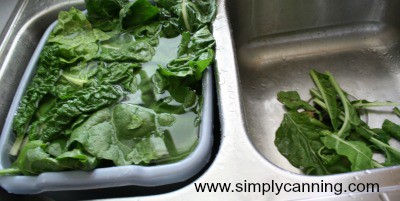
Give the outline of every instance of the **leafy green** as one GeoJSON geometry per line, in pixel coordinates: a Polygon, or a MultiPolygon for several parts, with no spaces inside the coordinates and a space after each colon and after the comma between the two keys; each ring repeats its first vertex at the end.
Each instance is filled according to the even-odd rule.
{"type": "Polygon", "coordinates": [[[99,87],[91,87],[85,88],[76,92],[74,97],[61,101],[43,117],[34,122],[31,126],[29,132],[29,136],[30,140],[39,140],[48,141],[53,138],[58,136],[75,118],[82,114],[92,112],[97,110],[111,105],[117,102],[122,96],[122,92],[117,88],[113,86],[109,85],[103,85],[99,87]]]}
{"type": "Polygon", "coordinates": [[[322,134],[321,140],[327,148],[336,150],[337,154],[342,155],[347,157],[351,163],[351,170],[354,171],[370,169],[374,167],[372,161],[372,152],[370,148],[366,146],[367,145],[362,142],[345,140],[334,134],[327,131],[323,131],[322,134]]]}
{"type": "Polygon", "coordinates": [[[60,165],[69,169],[82,170],[91,170],[97,167],[98,163],[98,159],[97,158],[90,155],[84,153],[82,150],[78,149],[73,149],[75,150],[64,152],[56,157],[56,159],[60,165]]]}
{"type": "Polygon", "coordinates": [[[371,129],[365,124],[361,124],[360,126],[356,127],[356,131],[366,139],[372,144],[382,151],[386,158],[386,162],[382,165],[386,166],[399,165],[400,163],[400,150],[397,149],[391,146],[387,143],[385,143],[377,139],[378,134],[371,129]]]}
{"type": "Polygon", "coordinates": [[[130,2],[125,6],[123,8],[120,13],[120,18],[121,24],[123,29],[126,29],[130,27],[134,27],[143,24],[147,23],[157,17],[157,16],[159,12],[159,8],[155,6],[154,6],[147,0],[135,0],[131,2],[130,2]]]}
{"type": "Polygon", "coordinates": [[[151,45],[153,39],[149,38],[137,41],[133,36],[125,35],[116,35],[111,38],[100,43],[100,50],[101,54],[97,55],[97,59],[104,61],[111,62],[119,61],[124,62],[130,61],[131,62],[146,62],[150,60],[155,53],[155,48],[151,45]]]}
{"type": "Polygon", "coordinates": [[[382,106],[394,106],[399,104],[392,102],[371,102],[364,100],[358,100],[350,101],[346,92],[344,92],[330,72],[322,73],[312,70],[310,74],[317,89],[310,89],[312,102],[308,102],[301,100],[299,95],[296,91],[278,92],[278,100],[283,103],[287,111],[283,118],[282,122],[276,133],[275,144],[280,152],[287,158],[292,165],[300,169],[306,174],[329,174],[370,169],[400,164],[400,151],[389,144],[392,137],[397,138],[400,126],[388,120],[384,121],[382,128],[370,128],[367,123],[363,122],[360,117],[359,110],[371,107],[382,106]],[[381,164],[373,159],[373,153],[380,153],[385,155],[385,162],[381,164]]]}
{"type": "Polygon", "coordinates": [[[16,142],[14,144],[10,152],[11,155],[16,155],[25,136],[29,125],[40,101],[51,89],[59,77],[59,71],[65,66],[58,57],[59,48],[56,46],[52,46],[48,45],[44,47],[44,48],[39,58],[38,65],[35,77],[32,79],[31,83],[27,88],[23,97],[21,101],[13,122],[13,128],[17,136],[16,142]]]}
{"type": "Polygon", "coordinates": [[[118,26],[119,20],[119,14],[122,7],[127,3],[128,3],[128,0],[85,0],[86,7],[88,14],[88,18],[91,23],[94,27],[102,30],[103,31],[110,31],[114,29],[118,26]]]}
{"type": "Polygon", "coordinates": [[[18,156],[17,160],[13,163],[13,167],[19,169],[23,174],[28,175],[33,175],[38,174],[42,172],[55,171],[59,171],[64,170],[64,167],[59,164],[57,160],[53,158],[47,153],[45,151],[46,144],[39,140],[37,141],[31,141],[26,144],[18,156]]]}
{"type": "Polygon", "coordinates": [[[201,78],[203,70],[213,62],[214,58],[214,53],[213,49],[215,44],[215,40],[209,30],[205,26],[192,35],[188,32],[183,33],[181,43],[179,47],[178,54],[178,58],[173,60],[164,67],[162,65],[159,71],[164,76],[186,78],[197,81],[201,78]]]}
{"type": "Polygon", "coordinates": [[[311,122],[310,118],[307,114],[303,113],[293,112],[289,112],[285,114],[282,122],[276,133],[275,145],[276,145],[281,154],[285,156],[293,165],[310,174],[314,174],[321,175],[330,173],[323,160],[318,156],[318,151],[324,146],[320,140],[320,136],[319,131],[323,129],[318,125],[311,122]]]}
{"type": "Polygon", "coordinates": [[[36,175],[46,171],[91,170],[99,166],[116,165],[148,165],[174,162],[183,158],[192,152],[197,143],[198,122],[200,122],[202,102],[201,95],[201,80],[203,72],[214,60],[214,50],[215,42],[210,32],[211,22],[215,18],[216,1],[163,1],[157,2],[145,0],[85,0],[87,13],[72,8],[68,11],[61,11],[58,16],[58,22],[50,34],[39,58],[36,72],[22,99],[13,122],[13,130],[17,137],[10,153],[17,157],[11,167],[0,171],[0,175],[36,175]],[[182,38],[179,48],[175,43],[182,38]],[[164,37],[177,37],[169,40],[164,37]],[[194,23],[187,26],[187,22],[194,23]]]}
{"type": "Polygon", "coordinates": [[[82,11],[73,8],[69,12],[63,11],[59,12],[58,22],[48,39],[48,43],[53,44],[58,46],[62,62],[73,63],[80,60],[85,60],[87,61],[92,59],[96,56],[99,49],[98,42],[107,40],[111,37],[109,35],[98,29],[93,29],[91,24],[86,18],[82,11]]]}
{"type": "Polygon", "coordinates": [[[72,132],[71,137],[68,143],[70,145],[76,142],[82,144],[85,150],[96,157],[113,161],[117,165],[122,165],[148,163],[152,160],[159,158],[164,155],[159,154],[150,140],[153,138],[161,138],[163,133],[161,125],[167,126],[171,126],[172,122],[167,125],[164,123],[159,124],[157,116],[165,119],[165,115],[157,114],[150,110],[139,106],[128,104],[119,104],[111,110],[107,109],[101,110],[92,115],[86,122],[72,132]]]}
{"type": "Polygon", "coordinates": [[[389,120],[386,119],[383,123],[382,128],[385,131],[398,140],[400,140],[400,125],[398,125],[389,120]]]}
{"type": "Polygon", "coordinates": [[[296,111],[300,109],[303,109],[309,111],[313,111],[317,112],[318,110],[305,101],[301,100],[300,95],[295,91],[282,91],[278,93],[277,97],[278,101],[282,103],[286,108],[287,110],[292,111],[296,111]]]}
{"type": "Polygon", "coordinates": [[[393,108],[393,112],[399,117],[400,117],[400,109],[398,107],[394,107],[396,108],[393,108]]]}
{"type": "Polygon", "coordinates": [[[167,26],[171,26],[179,30],[180,34],[184,31],[195,32],[193,31],[198,30],[205,26],[210,26],[211,22],[215,17],[217,9],[216,1],[210,0],[200,0],[196,1],[192,0],[179,0],[175,1],[167,0],[155,0],[156,3],[166,10],[162,12],[164,19],[170,19],[167,26]]]}
{"type": "Polygon", "coordinates": [[[319,73],[311,69],[310,74],[315,84],[316,85],[324,103],[326,103],[326,109],[328,113],[331,120],[331,122],[335,130],[339,127],[338,121],[339,117],[338,108],[336,99],[338,95],[336,91],[332,85],[329,80],[329,76],[321,73],[319,73]]]}

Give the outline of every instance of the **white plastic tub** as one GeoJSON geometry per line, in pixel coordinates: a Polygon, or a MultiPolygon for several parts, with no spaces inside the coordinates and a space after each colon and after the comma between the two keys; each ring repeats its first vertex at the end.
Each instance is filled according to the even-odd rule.
{"type": "MultiPolygon", "coordinates": [[[[193,152],[184,159],[176,163],[151,166],[139,166],[135,165],[98,168],[92,171],[74,171],[52,172],[43,173],[37,176],[0,176],[0,185],[6,190],[11,193],[22,194],[34,194],[46,191],[56,191],[88,189],[133,185],[144,186],[154,186],[170,184],[180,182],[188,179],[200,171],[206,164],[210,158],[213,141],[213,136],[212,132],[213,124],[213,86],[210,66],[205,72],[203,79],[203,100],[202,118],[199,130],[199,138],[197,146],[193,152]]],[[[0,143],[0,169],[9,168],[12,162],[9,153],[15,138],[12,128],[13,118],[18,108],[21,99],[31,79],[34,75],[38,58],[49,35],[56,24],[55,21],[46,31],[40,41],[26,69],[14,98],[1,134],[0,143]]]]}

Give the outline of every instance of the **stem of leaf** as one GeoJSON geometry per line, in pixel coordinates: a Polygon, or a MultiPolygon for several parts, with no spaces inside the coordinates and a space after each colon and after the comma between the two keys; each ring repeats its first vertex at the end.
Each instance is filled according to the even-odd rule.
{"type": "Polygon", "coordinates": [[[4,169],[0,170],[0,175],[14,175],[21,174],[21,173],[20,169],[16,168],[7,168],[9,169],[4,169]]]}
{"type": "Polygon", "coordinates": [[[321,100],[323,99],[321,95],[318,91],[318,90],[314,88],[313,87],[310,91],[311,94],[317,98],[321,100]]]}
{"type": "Polygon", "coordinates": [[[359,102],[361,103],[356,103],[352,104],[354,107],[361,108],[375,107],[384,106],[399,106],[400,104],[400,103],[396,102],[375,102],[367,103],[363,103],[359,102]]]}
{"type": "Polygon", "coordinates": [[[183,19],[187,30],[190,32],[191,32],[190,25],[188,19],[188,17],[186,9],[186,0],[182,0],[181,6],[183,19]]]}
{"type": "Polygon", "coordinates": [[[384,167],[384,166],[374,160],[372,160],[372,161],[374,168],[380,168],[384,167]]]}
{"type": "Polygon", "coordinates": [[[16,156],[17,155],[22,143],[24,139],[24,136],[18,136],[15,141],[11,149],[10,150],[9,154],[13,156],[16,156]]]}
{"type": "Polygon", "coordinates": [[[334,88],[338,94],[341,100],[344,107],[345,118],[343,124],[341,128],[338,132],[338,136],[342,136],[345,130],[348,126],[350,122],[350,117],[349,106],[349,102],[346,96],[332,75],[328,72],[325,73],[329,76],[329,80],[334,88]]]}

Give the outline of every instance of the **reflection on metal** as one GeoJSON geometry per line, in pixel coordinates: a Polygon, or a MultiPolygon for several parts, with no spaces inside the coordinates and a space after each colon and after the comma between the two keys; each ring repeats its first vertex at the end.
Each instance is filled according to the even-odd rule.
{"type": "MultiPolygon", "coordinates": [[[[335,1],[307,0],[292,1],[288,0],[218,0],[219,10],[213,27],[217,45],[215,75],[221,125],[221,144],[214,162],[194,183],[235,183],[252,182],[269,183],[273,181],[282,183],[311,182],[340,183],[344,186],[353,183],[377,182],[380,186],[380,193],[358,194],[346,192],[339,196],[344,200],[394,200],[400,196],[400,167],[391,167],[337,175],[323,176],[308,176],[300,174],[298,170],[290,165],[273,144],[275,132],[282,118],[283,109],[276,99],[276,93],[281,90],[298,90],[305,100],[308,95],[308,90],[312,85],[308,73],[311,67],[321,71],[330,70],[344,89],[356,97],[372,100],[400,101],[400,42],[400,19],[397,14],[400,9],[400,2],[395,0],[382,1],[378,0],[339,0],[335,1]]],[[[67,9],[71,6],[83,6],[82,1],[45,0],[39,4],[32,1],[24,1],[0,49],[0,111],[7,111],[11,102],[19,80],[42,33],[55,18],[58,11],[67,9]]],[[[144,200],[288,200],[296,199],[329,200],[339,197],[332,192],[296,193],[278,192],[259,193],[255,192],[215,193],[196,193],[193,183],[185,187],[167,194],[139,197],[144,200]]],[[[386,114],[369,114],[369,122],[374,126],[378,126],[386,114]]],[[[3,124],[6,112],[0,112],[0,128],[3,124]]]]}

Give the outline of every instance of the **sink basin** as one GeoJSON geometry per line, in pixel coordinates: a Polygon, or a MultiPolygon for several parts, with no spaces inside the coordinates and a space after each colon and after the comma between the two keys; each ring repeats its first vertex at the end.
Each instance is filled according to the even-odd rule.
{"type": "MultiPolygon", "coordinates": [[[[310,68],[322,71],[329,70],[335,77],[344,89],[355,97],[373,100],[400,101],[400,77],[395,73],[399,71],[400,55],[400,19],[397,14],[400,10],[400,1],[392,0],[334,0],[217,0],[219,8],[213,27],[213,33],[216,40],[216,58],[214,72],[218,110],[214,114],[218,115],[214,132],[219,135],[213,141],[217,143],[213,150],[211,163],[200,173],[188,181],[173,186],[151,187],[129,186],[125,188],[112,188],[76,191],[50,192],[38,195],[38,200],[48,200],[48,197],[58,200],[91,199],[133,197],[140,196],[140,200],[307,200],[353,200],[358,199],[367,201],[382,200],[397,200],[400,195],[400,166],[325,176],[305,176],[279,153],[274,144],[275,132],[283,117],[284,109],[276,99],[277,92],[283,90],[298,90],[303,99],[307,99],[309,95],[308,89],[313,85],[308,75],[310,68]],[[344,191],[306,191],[302,193],[279,191],[257,192],[256,187],[272,185],[291,184],[330,184],[342,186],[344,191]],[[197,192],[195,184],[225,184],[233,186],[247,186],[247,192],[242,188],[227,192],[197,192]],[[347,184],[379,184],[379,191],[346,192],[347,184]]],[[[73,5],[82,8],[83,0],[45,0],[38,2],[23,0],[11,27],[0,46],[0,111],[8,111],[18,83],[25,69],[26,65],[46,27],[56,18],[56,13],[73,5]]],[[[368,123],[378,127],[383,118],[388,117],[399,124],[399,119],[384,113],[369,112],[367,116],[368,123]]],[[[6,194],[0,188],[0,196],[15,200],[20,199],[31,200],[36,196],[17,197],[6,194]]],[[[0,128],[3,126],[7,113],[0,113],[0,128]]]]}
{"type": "MultiPolygon", "coordinates": [[[[336,1],[302,0],[298,1],[282,0],[260,0],[244,1],[234,0],[230,6],[230,15],[237,56],[247,134],[258,152],[275,165],[291,172],[300,173],[298,169],[292,166],[278,151],[274,143],[275,133],[282,120],[284,111],[282,104],[277,101],[276,96],[279,91],[297,90],[305,101],[310,98],[309,91],[314,85],[309,75],[311,68],[321,72],[328,71],[332,73],[345,91],[357,98],[375,101],[400,101],[400,42],[400,19],[396,13],[400,10],[400,1],[365,1],[361,0],[349,1],[342,0],[336,1]]],[[[384,119],[388,118],[398,123],[399,119],[393,115],[389,112],[368,112],[368,123],[373,127],[379,127],[384,119]]]]}

